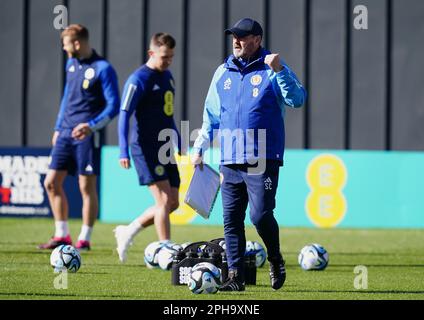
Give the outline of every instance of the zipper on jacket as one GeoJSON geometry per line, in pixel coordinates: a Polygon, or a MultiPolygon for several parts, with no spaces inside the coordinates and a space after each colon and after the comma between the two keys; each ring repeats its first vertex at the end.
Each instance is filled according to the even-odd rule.
{"type": "Polygon", "coordinates": [[[241,102],[243,95],[243,81],[245,76],[242,71],[240,72],[241,76],[240,85],[239,89],[237,109],[237,128],[235,129],[240,129],[240,114],[242,110],[241,109],[241,102]]]}

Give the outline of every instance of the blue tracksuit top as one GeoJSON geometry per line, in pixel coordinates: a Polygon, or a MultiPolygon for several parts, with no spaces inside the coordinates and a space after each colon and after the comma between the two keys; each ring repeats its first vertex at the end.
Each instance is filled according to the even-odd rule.
{"type": "Polygon", "coordinates": [[[100,130],[109,123],[119,112],[119,106],[120,102],[118,82],[116,72],[110,64],[93,50],[93,54],[90,58],[81,60],[74,58],[68,58],[66,65],[66,81],[64,93],[61,103],[60,111],[56,122],[55,129],[57,131],[64,129],[72,129],[80,123],[88,123],[92,131],[100,130]]]}
{"type": "Polygon", "coordinates": [[[283,70],[277,73],[264,63],[265,56],[271,52],[261,48],[253,61],[243,64],[232,55],[227,58],[224,63],[217,68],[213,77],[205,102],[203,117],[203,124],[194,145],[194,153],[202,154],[210,146],[213,139],[218,136],[220,140],[221,150],[221,164],[254,163],[259,159],[278,160],[283,161],[285,140],[284,121],[285,105],[292,107],[299,107],[305,102],[306,92],[292,70],[282,61],[283,70]]]}
{"type": "Polygon", "coordinates": [[[130,158],[129,153],[129,144],[135,144],[141,147],[142,152],[158,153],[159,149],[167,142],[160,140],[160,134],[163,129],[172,129],[172,141],[175,147],[179,148],[179,143],[181,138],[176,126],[173,116],[174,112],[174,80],[170,71],[166,70],[162,72],[157,71],[150,68],[145,64],[131,74],[126,83],[123,92],[118,124],[118,131],[120,151],[120,158],[130,158]],[[132,128],[129,142],[128,140],[129,124],[132,113],[134,116],[132,123],[132,128]]]}

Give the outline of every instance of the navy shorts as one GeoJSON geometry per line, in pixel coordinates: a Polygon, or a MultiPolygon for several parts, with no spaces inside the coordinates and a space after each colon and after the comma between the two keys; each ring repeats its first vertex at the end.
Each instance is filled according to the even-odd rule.
{"type": "Polygon", "coordinates": [[[65,129],[60,132],[55,145],[52,149],[49,169],[58,170],[66,170],[71,175],[100,175],[100,151],[101,153],[99,133],[95,132],[81,141],[71,137],[72,131],[71,129],[65,129]]]}
{"type": "Polygon", "coordinates": [[[134,165],[139,178],[139,185],[149,185],[155,182],[166,180],[170,180],[169,181],[171,187],[180,188],[180,178],[178,168],[176,164],[169,163],[167,164],[161,164],[158,158],[158,150],[150,150],[144,149],[138,144],[131,144],[131,153],[134,165]]]}

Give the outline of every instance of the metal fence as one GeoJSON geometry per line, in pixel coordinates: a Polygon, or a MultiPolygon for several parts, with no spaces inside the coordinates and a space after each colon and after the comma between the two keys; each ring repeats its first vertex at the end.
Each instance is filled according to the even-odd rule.
{"type": "MultiPolygon", "coordinates": [[[[177,40],[176,54],[172,68],[176,82],[176,120],[190,120],[190,129],[200,128],[204,101],[214,70],[231,50],[230,38],[224,36],[223,30],[242,17],[251,17],[262,23],[265,32],[263,45],[274,52],[278,52],[298,75],[307,88],[309,94],[306,106],[300,110],[289,110],[286,116],[287,148],[403,150],[424,150],[424,80],[424,1],[415,0],[90,0],[0,0],[0,146],[49,146],[63,88],[64,59],[58,30],[53,27],[54,14],[53,10],[56,5],[65,5],[69,12],[69,23],[81,23],[89,28],[93,47],[113,64],[118,73],[121,89],[129,74],[145,61],[148,40],[153,33],[162,31],[171,33],[177,40]],[[368,28],[359,30],[354,27],[354,7],[364,5],[368,12],[368,28]]],[[[106,130],[107,144],[117,144],[116,119],[106,130]]]]}

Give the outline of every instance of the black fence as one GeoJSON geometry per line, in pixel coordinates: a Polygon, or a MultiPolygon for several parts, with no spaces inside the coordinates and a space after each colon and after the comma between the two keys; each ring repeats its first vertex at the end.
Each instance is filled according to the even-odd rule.
{"type": "MultiPolygon", "coordinates": [[[[162,31],[171,33],[177,40],[176,54],[172,68],[176,82],[176,120],[190,120],[190,129],[200,128],[201,124],[203,104],[213,72],[231,50],[230,38],[224,36],[223,30],[242,17],[251,17],[262,23],[265,32],[264,45],[274,52],[278,52],[297,74],[307,88],[309,96],[305,109],[286,111],[287,148],[373,149],[378,150],[424,150],[424,62],[424,1],[420,0],[88,0],[0,0],[0,146],[49,146],[63,88],[64,59],[58,30],[53,27],[54,15],[53,10],[56,5],[65,5],[69,11],[69,23],[81,23],[89,28],[93,47],[113,64],[118,73],[121,89],[129,74],[145,61],[148,40],[153,33],[162,31]],[[356,30],[352,24],[356,16],[352,9],[363,4],[368,10],[368,30],[356,30]]],[[[106,130],[107,144],[117,144],[116,119],[106,130]]]]}

